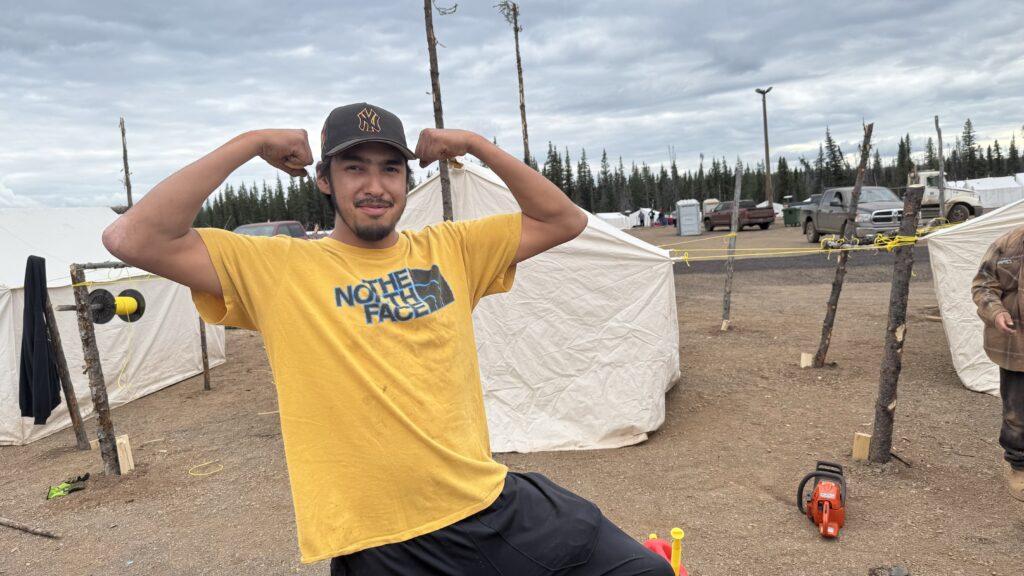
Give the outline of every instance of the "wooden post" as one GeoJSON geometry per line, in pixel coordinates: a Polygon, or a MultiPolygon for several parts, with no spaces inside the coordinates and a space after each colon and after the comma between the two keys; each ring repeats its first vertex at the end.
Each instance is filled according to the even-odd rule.
{"type": "MultiPolygon", "coordinates": [[[[906,333],[906,316],[910,279],[912,274],[914,245],[895,247],[895,260],[891,291],[885,346],[880,376],[878,397],[876,401],[874,424],[869,453],[869,461],[877,463],[888,462],[891,454],[892,432],[897,395],[897,387],[902,365],[902,354],[906,333]]],[[[899,232],[899,236],[915,236],[916,223],[924,190],[924,186],[909,186],[904,197],[903,217],[899,232]]]]}
{"type": "Polygon", "coordinates": [[[738,226],[739,203],[741,194],[742,172],[742,164],[737,158],[736,169],[734,199],[732,207],[731,222],[731,234],[729,238],[728,253],[728,258],[726,264],[726,278],[723,305],[723,319],[721,327],[721,331],[726,331],[729,329],[731,308],[731,296],[734,265],[734,256],[738,226]]]}
{"type": "Polygon", "coordinates": [[[127,155],[125,123],[123,116],[120,119],[120,128],[122,140],[123,154],[123,164],[125,177],[124,181],[127,194],[127,205],[130,209],[133,205],[129,168],[127,155]]]}
{"type": "MultiPolygon", "coordinates": [[[[815,356],[813,367],[820,368],[824,366],[831,339],[831,335],[839,299],[846,273],[846,263],[848,256],[848,251],[842,249],[837,259],[836,271],[823,325],[822,334],[818,350],[815,356]]],[[[864,137],[861,157],[846,219],[843,223],[840,230],[840,237],[844,239],[847,231],[851,229],[855,230],[855,221],[859,197],[870,152],[870,144],[873,127],[873,123],[867,125],[864,130],[864,137]]]]}
{"type": "Polygon", "coordinates": [[[62,342],[50,299],[47,291],[45,302],[45,313],[49,338],[55,352],[55,361],[63,392],[76,437],[78,450],[90,450],[90,444],[84,426],[63,348],[62,342]]]}
{"type": "MultiPolygon", "coordinates": [[[[429,58],[435,125],[439,130],[444,128],[443,116],[436,46],[438,42],[434,33],[432,21],[432,0],[424,0],[424,9],[429,58]]],[[[438,162],[440,173],[442,198],[443,220],[448,221],[453,220],[449,173],[446,159],[442,159],[438,162]]]]}
{"type": "Polygon", "coordinates": [[[939,196],[939,217],[945,219],[946,217],[945,194],[944,155],[942,140],[942,135],[938,115],[934,115],[934,119],[938,140],[938,164],[939,176],[938,180],[939,196]]]}
{"type": "Polygon", "coordinates": [[[206,325],[203,319],[199,318],[199,324],[201,347],[204,377],[204,390],[208,391],[211,390],[207,340],[206,333],[206,325]]]}
{"type": "Polygon", "coordinates": [[[71,277],[77,308],[79,331],[83,345],[84,361],[89,378],[90,389],[98,424],[98,437],[105,474],[112,475],[120,473],[114,429],[111,419],[105,384],[98,350],[96,344],[94,328],[89,308],[88,291],[85,285],[85,275],[83,267],[73,263],[70,267],[71,277]]]}

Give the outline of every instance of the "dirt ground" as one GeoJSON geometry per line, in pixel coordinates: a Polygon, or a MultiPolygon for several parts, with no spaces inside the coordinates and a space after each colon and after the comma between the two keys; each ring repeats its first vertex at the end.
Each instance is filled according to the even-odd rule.
{"type": "MultiPolygon", "coordinates": [[[[596,502],[609,517],[637,539],[678,526],[684,528],[683,560],[691,575],[863,575],[876,566],[902,565],[916,575],[1018,575],[1024,573],[1024,505],[1006,496],[998,435],[1000,400],[966,390],[954,374],[941,323],[928,319],[937,312],[930,271],[919,265],[911,289],[908,330],[894,434],[894,451],[910,463],[854,464],[850,454],[854,432],[870,432],[887,314],[891,259],[854,267],[848,275],[829,357],[838,366],[821,370],[799,369],[799,353],[815,351],[834,269],[796,265],[782,257],[760,270],[736,273],[731,332],[720,332],[723,276],[720,266],[680,267],[676,276],[682,378],[668,396],[665,424],[644,444],[615,450],[497,455],[514,470],[538,471],[596,502]],[[824,540],[795,507],[796,485],[820,458],[845,465],[849,484],[847,523],[837,540],[824,540]]],[[[227,334],[228,363],[213,371],[213,391],[203,393],[201,377],[188,380],[113,411],[117,432],[131,436],[137,470],[122,478],[103,478],[99,453],[77,451],[69,429],[24,447],[0,447],[0,516],[61,533],[62,540],[44,539],[0,526],[0,575],[103,574],[328,574],[328,564],[300,564],[273,388],[262,344],[255,333],[233,330],[227,334]],[[87,489],[50,502],[43,499],[48,486],[85,472],[93,473],[87,489]]],[[[738,246],[808,246],[796,228],[742,231],[738,246]]],[[[671,228],[635,232],[653,245],[677,242],[671,228]]]]}

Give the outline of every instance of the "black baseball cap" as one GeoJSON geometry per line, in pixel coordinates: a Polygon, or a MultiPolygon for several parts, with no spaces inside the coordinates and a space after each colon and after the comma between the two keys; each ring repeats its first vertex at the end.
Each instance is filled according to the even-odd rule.
{"type": "Polygon", "coordinates": [[[325,159],[330,156],[337,154],[353,146],[366,142],[379,142],[391,145],[400,151],[407,160],[416,159],[415,154],[408,148],[402,123],[396,115],[382,108],[363,102],[335,108],[326,119],[321,134],[321,158],[325,159]]]}

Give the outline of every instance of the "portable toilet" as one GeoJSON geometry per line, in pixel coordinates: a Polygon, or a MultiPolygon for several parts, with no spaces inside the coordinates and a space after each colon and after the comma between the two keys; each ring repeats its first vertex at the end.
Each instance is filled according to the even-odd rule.
{"type": "Polygon", "coordinates": [[[678,235],[683,236],[701,235],[701,220],[700,205],[696,199],[683,199],[676,202],[676,223],[678,235]]]}

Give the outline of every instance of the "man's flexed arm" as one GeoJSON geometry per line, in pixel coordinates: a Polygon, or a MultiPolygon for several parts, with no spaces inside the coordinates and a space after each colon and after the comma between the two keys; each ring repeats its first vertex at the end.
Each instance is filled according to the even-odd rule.
{"type": "Polygon", "coordinates": [[[112,254],[124,262],[162,276],[197,290],[217,295],[222,295],[221,286],[204,243],[191,226],[204,201],[235,169],[256,156],[293,176],[306,175],[304,168],[314,162],[305,130],[286,130],[261,130],[244,133],[162,181],[104,231],[103,244],[112,254]]]}
{"type": "Polygon", "coordinates": [[[523,220],[521,240],[513,261],[517,263],[572,239],[579,235],[587,226],[587,216],[557,187],[539,173],[502,150],[478,134],[460,130],[426,129],[421,132],[416,151],[422,168],[436,160],[444,160],[469,153],[480,159],[501,178],[516,199],[523,213],[523,220]]]}

